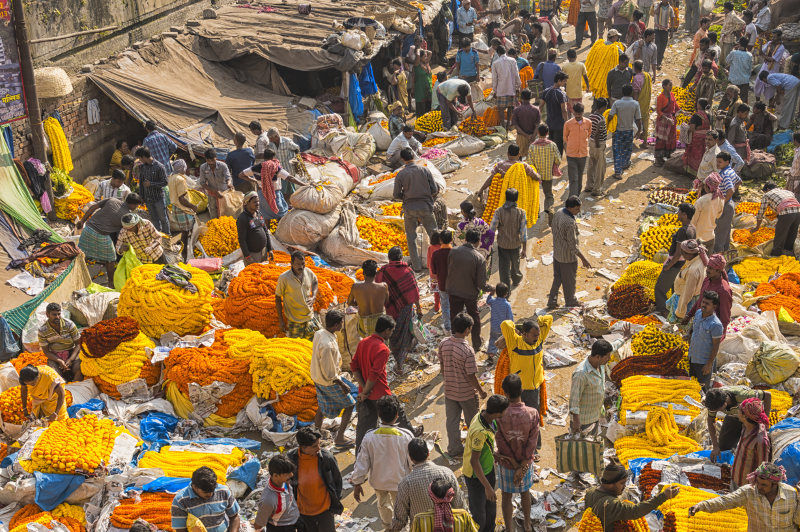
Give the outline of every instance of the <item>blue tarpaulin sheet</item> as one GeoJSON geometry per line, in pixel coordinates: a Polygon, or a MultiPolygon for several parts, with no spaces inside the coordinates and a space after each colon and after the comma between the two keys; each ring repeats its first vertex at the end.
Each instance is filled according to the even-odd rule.
{"type": "Polygon", "coordinates": [[[56,474],[47,474],[34,471],[35,485],[35,503],[45,511],[50,511],[63,502],[79,487],[84,483],[85,477],[78,475],[56,474]]]}

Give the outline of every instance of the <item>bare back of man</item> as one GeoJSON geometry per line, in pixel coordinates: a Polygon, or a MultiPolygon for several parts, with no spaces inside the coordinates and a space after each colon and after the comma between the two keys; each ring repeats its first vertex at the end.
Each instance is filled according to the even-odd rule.
{"type": "Polygon", "coordinates": [[[385,305],[389,298],[389,292],[386,283],[375,283],[373,278],[368,278],[363,282],[358,282],[353,285],[347,302],[347,306],[355,306],[358,308],[359,320],[359,331],[362,337],[368,336],[374,333],[374,325],[380,315],[385,314],[385,305]]]}

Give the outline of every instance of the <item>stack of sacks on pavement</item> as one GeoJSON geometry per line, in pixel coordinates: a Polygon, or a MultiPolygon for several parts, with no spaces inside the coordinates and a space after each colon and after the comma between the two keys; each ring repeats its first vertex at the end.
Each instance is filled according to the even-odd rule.
{"type": "Polygon", "coordinates": [[[137,379],[143,379],[148,387],[154,386],[159,382],[161,373],[161,363],[152,364],[150,360],[156,344],[140,331],[139,324],[132,318],[122,316],[99,322],[99,323],[82,331],[81,340],[81,369],[84,375],[93,379],[99,390],[113,398],[120,399],[123,395],[118,388],[137,379]]]}
{"type": "MultiPolygon", "coordinates": [[[[289,269],[290,257],[283,253],[275,252],[275,263],[247,265],[228,285],[227,296],[223,299],[215,299],[213,303],[215,318],[232,327],[252,329],[261,333],[268,338],[284,335],[279,327],[275,306],[275,289],[279,275],[289,269]]],[[[314,311],[327,310],[331,305],[344,304],[354,281],[346,275],[329,269],[314,266],[311,257],[306,257],[306,266],[317,275],[319,288],[314,305],[314,311]]]]}
{"type": "Polygon", "coordinates": [[[211,296],[214,289],[213,281],[207,272],[186,264],[172,265],[182,270],[188,278],[188,284],[180,282],[186,277],[174,281],[156,279],[164,266],[156,264],[145,264],[134,269],[121,291],[118,307],[118,316],[126,316],[136,320],[142,333],[151,338],[159,338],[167,332],[174,332],[180,336],[191,334],[200,334],[210,321],[212,311],[211,296]]]}

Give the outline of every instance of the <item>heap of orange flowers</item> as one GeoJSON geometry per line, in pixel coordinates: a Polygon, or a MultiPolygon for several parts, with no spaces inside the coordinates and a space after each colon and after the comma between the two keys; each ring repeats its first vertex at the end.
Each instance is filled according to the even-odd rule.
{"type": "MultiPolygon", "coordinates": [[[[760,208],[760,202],[741,202],[736,205],[735,213],[738,214],[746,213],[748,214],[757,215],[760,208]]],[[[773,220],[777,218],[777,214],[771,207],[767,207],[765,211],[765,217],[770,220],[773,220]]]]}
{"type": "Polygon", "coordinates": [[[377,176],[376,178],[369,181],[369,186],[373,186],[388,180],[392,179],[396,176],[398,172],[397,171],[389,173],[377,176]]]}
{"type": "Polygon", "coordinates": [[[72,532],[86,532],[85,526],[86,522],[84,510],[79,506],[62,503],[51,511],[47,512],[43,510],[36,504],[28,504],[16,511],[9,523],[9,530],[12,532],[27,532],[27,524],[38,523],[48,528],[52,528],[51,524],[53,520],[63,525],[72,532]]]}
{"type": "MultiPolygon", "coordinates": [[[[214,300],[214,315],[222,322],[234,327],[251,329],[260,332],[268,338],[282,336],[275,310],[275,292],[278,276],[290,268],[286,265],[254,263],[246,267],[229,285],[227,298],[214,300]]],[[[306,258],[306,267],[316,274],[318,281],[318,291],[314,306],[315,311],[326,309],[332,305],[345,302],[355,281],[346,275],[324,268],[313,266],[311,259],[306,258]]],[[[285,263],[289,263],[288,256],[275,252],[275,262],[283,262],[282,256],[287,256],[285,263]]]]}
{"type": "Polygon", "coordinates": [[[737,229],[732,232],[732,240],[736,243],[745,245],[749,247],[754,247],[770,240],[774,239],[775,233],[775,229],[770,227],[762,227],[752,233],[748,230],[744,229],[737,229]]]}
{"type": "Polygon", "coordinates": [[[786,310],[795,321],[800,321],[800,273],[787,273],[770,282],[759,284],[754,293],[755,296],[772,296],[761,300],[757,304],[762,311],[772,310],[778,313],[782,307],[786,310]]]}
{"type": "Polygon", "coordinates": [[[20,370],[28,365],[40,366],[47,365],[48,360],[46,356],[43,352],[24,352],[10,361],[19,374],[20,370]]]}
{"type": "Polygon", "coordinates": [[[171,521],[171,507],[174,497],[173,493],[143,493],[135,498],[122,499],[111,515],[110,520],[114,527],[125,530],[129,529],[137,519],[141,519],[150,524],[155,525],[161,530],[172,532],[171,521]]]}
{"type": "Polygon", "coordinates": [[[137,337],[140,331],[138,323],[133,318],[120,316],[106,320],[102,320],[95,325],[84,329],[81,333],[81,342],[82,352],[87,356],[91,358],[99,358],[104,356],[118,347],[121,343],[132,340],[137,337]]]}
{"type": "MultiPolygon", "coordinates": [[[[0,412],[3,422],[12,424],[21,425],[25,422],[22,409],[21,390],[21,386],[15,386],[0,393],[0,412]]],[[[73,399],[71,392],[65,389],[65,402],[67,407],[71,406],[73,399]]],[[[32,413],[32,397],[28,393],[27,402],[27,411],[32,413]]]]}

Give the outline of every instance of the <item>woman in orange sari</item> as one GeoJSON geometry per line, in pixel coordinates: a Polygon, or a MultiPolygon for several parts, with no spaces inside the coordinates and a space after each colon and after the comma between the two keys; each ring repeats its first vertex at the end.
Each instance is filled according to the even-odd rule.
{"type": "Polygon", "coordinates": [[[706,149],[705,144],[705,134],[711,129],[711,123],[708,115],[709,103],[705,98],[699,98],[696,104],[696,111],[689,121],[689,137],[683,159],[686,171],[691,175],[695,175],[702,159],[704,153],[706,149]]]}
{"type": "Polygon", "coordinates": [[[663,166],[666,159],[670,157],[672,153],[676,148],[677,139],[676,122],[676,115],[679,109],[675,96],[671,93],[672,87],[672,82],[668,79],[662,80],[662,92],[658,95],[656,104],[657,116],[654,129],[654,135],[656,139],[654,151],[656,166],[663,166]]]}

